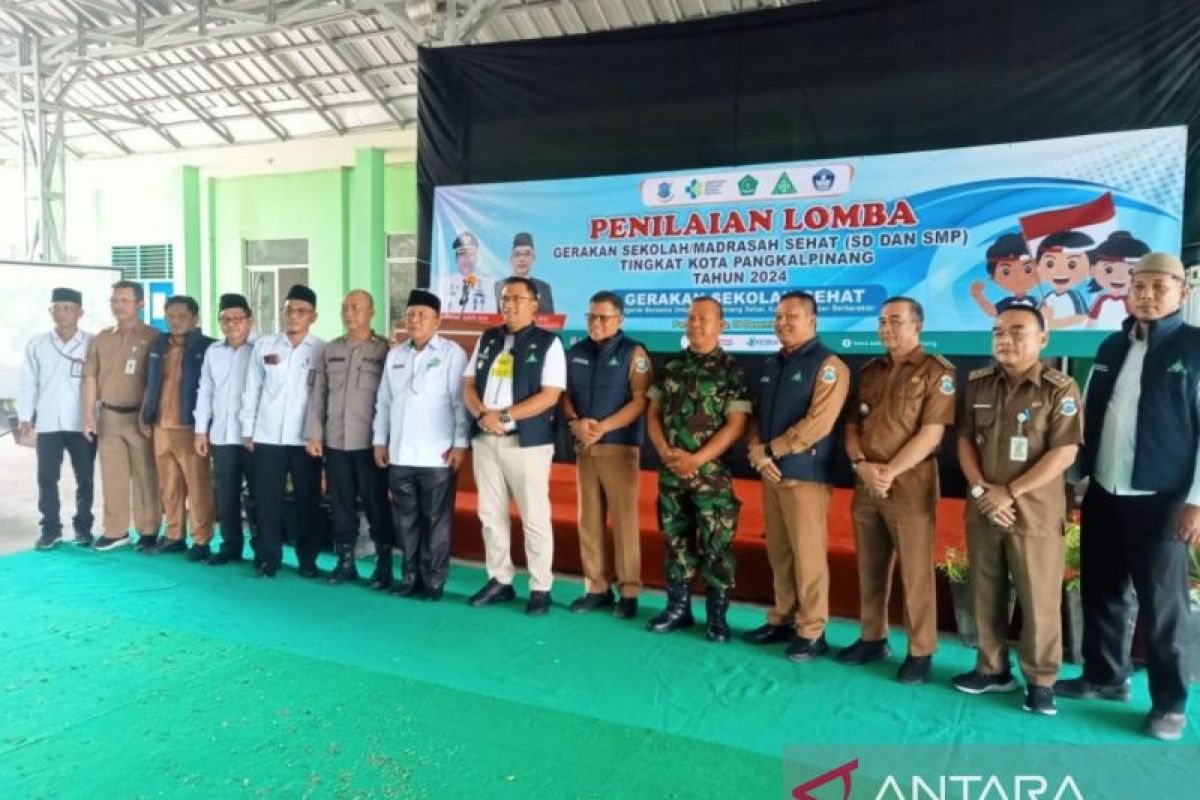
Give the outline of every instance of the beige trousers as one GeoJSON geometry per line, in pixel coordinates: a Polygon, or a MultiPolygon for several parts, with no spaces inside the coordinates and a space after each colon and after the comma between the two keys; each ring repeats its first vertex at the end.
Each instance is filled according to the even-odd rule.
{"type": "Polygon", "coordinates": [[[481,523],[486,555],[485,563],[488,576],[503,584],[512,584],[514,568],[511,558],[511,538],[509,508],[510,496],[516,502],[523,528],[526,560],[532,591],[549,591],[552,585],[553,538],[549,492],[549,476],[554,450],[553,444],[522,448],[516,435],[498,436],[483,434],[473,439],[473,471],[478,494],[478,512],[481,523]]]}

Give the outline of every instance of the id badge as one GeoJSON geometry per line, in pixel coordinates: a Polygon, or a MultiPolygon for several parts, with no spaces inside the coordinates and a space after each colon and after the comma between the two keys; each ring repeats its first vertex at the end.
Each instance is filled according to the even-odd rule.
{"type": "Polygon", "coordinates": [[[491,377],[499,379],[511,379],[513,375],[513,357],[511,352],[506,352],[497,357],[491,369],[491,377]]]}
{"type": "Polygon", "coordinates": [[[132,358],[126,361],[124,369],[124,375],[132,375],[136,374],[137,366],[137,360],[132,358]]]}
{"type": "Polygon", "coordinates": [[[81,378],[83,374],[83,362],[78,360],[72,360],[70,367],[70,377],[75,378],[81,378]]]}
{"type": "Polygon", "coordinates": [[[1023,436],[1014,436],[1010,438],[1010,460],[1017,462],[1026,462],[1028,458],[1028,438],[1023,436]]]}

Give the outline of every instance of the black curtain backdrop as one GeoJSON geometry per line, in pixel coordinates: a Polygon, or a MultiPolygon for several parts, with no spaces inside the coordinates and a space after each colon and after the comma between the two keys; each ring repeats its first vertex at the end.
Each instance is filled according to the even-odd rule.
{"type": "MultiPolygon", "coordinates": [[[[938,149],[1183,124],[1189,127],[1184,230],[1185,260],[1200,256],[1200,208],[1193,197],[1200,161],[1200,0],[824,0],[802,6],[575,37],[420,51],[418,171],[421,280],[428,282],[433,192],[440,185],[578,177],[938,149]]],[[[949,494],[962,492],[957,470],[944,470],[949,494]]],[[[955,359],[961,376],[981,359],[955,359]]],[[[952,465],[952,447],[943,447],[944,467],[952,465]]],[[[743,359],[753,375],[758,358],[743,359]]]]}

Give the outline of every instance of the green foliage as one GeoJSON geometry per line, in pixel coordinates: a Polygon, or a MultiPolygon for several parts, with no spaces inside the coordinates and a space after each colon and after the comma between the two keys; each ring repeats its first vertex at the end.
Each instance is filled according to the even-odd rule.
{"type": "Polygon", "coordinates": [[[1070,591],[1078,591],[1080,583],[1080,527],[1078,523],[1068,523],[1064,530],[1065,557],[1064,562],[1064,587],[1070,591]]]}
{"type": "Polygon", "coordinates": [[[969,562],[966,552],[957,548],[949,547],[944,550],[942,560],[935,566],[945,574],[950,583],[960,584],[967,583],[969,579],[969,562]]]}

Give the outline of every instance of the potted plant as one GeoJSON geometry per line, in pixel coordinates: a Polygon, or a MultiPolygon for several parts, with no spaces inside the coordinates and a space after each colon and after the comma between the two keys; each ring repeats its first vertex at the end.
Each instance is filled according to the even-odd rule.
{"type": "Polygon", "coordinates": [[[964,646],[973,648],[978,646],[978,639],[969,580],[969,561],[965,551],[952,547],[947,547],[943,552],[942,560],[937,563],[936,568],[945,574],[950,587],[955,619],[960,638],[964,646]]]}
{"type": "Polygon", "coordinates": [[[1200,549],[1193,547],[1190,551],[1189,576],[1190,586],[1190,636],[1191,644],[1190,663],[1191,681],[1200,681],[1200,549]]]}
{"type": "Polygon", "coordinates": [[[1064,529],[1064,573],[1062,610],[1063,624],[1062,628],[1063,660],[1069,663],[1082,663],[1083,614],[1080,592],[1080,525],[1075,520],[1067,524],[1064,529]]]}

